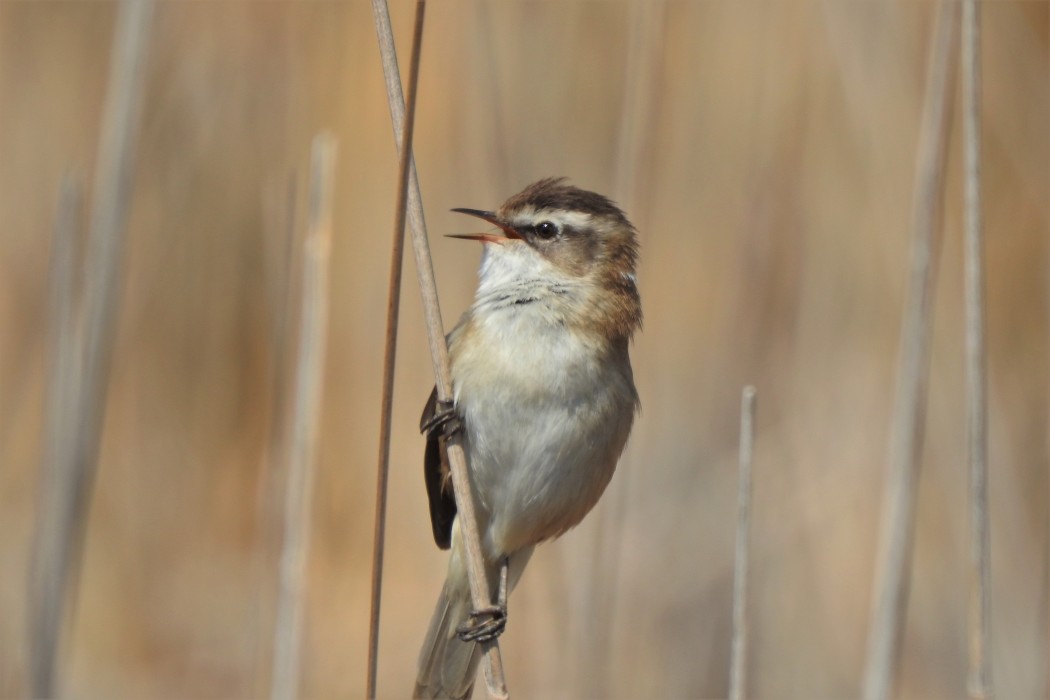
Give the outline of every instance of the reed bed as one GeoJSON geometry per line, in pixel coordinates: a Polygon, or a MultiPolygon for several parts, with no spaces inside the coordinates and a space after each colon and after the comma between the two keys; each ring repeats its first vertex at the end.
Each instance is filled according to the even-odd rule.
{"type": "Polygon", "coordinates": [[[442,319],[468,306],[477,251],[434,235],[457,231],[449,207],[492,207],[531,180],[558,173],[618,199],[641,229],[644,330],[632,351],[643,410],[611,491],[579,529],[540,549],[515,595],[508,633],[489,651],[506,666],[488,678],[494,695],[598,694],[610,697],[1027,697],[1046,692],[1050,381],[1048,146],[1048,3],[797,4],[529,2],[429,4],[422,43],[423,2],[122,3],[0,3],[0,150],[9,164],[0,177],[0,525],[0,696],[257,696],[264,676],[274,697],[405,694],[445,562],[429,538],[416,416],[432,385],[449,394],[442,319]],[[329,248],[296,264],[296,206],[285,175],[323,130],[340,141],[340,177],[327,185],[329,248]],[[737,431],[740,385],[763,389],[754,489],[743,491],[753,416],[737,431]],[[401,238],[409,228],[423,304],[400,303],[401,238]],[[270,500],[288,504],[278,540],[270,500]],[[84,171],[82,218],[70,173],[84,171]],[[286,382],[291,358],[312,370],[286,382]],[[297,444],[298,467],[274,468],[297,444]],[[402,76],[394,46],[411,58],[402,76]]]}

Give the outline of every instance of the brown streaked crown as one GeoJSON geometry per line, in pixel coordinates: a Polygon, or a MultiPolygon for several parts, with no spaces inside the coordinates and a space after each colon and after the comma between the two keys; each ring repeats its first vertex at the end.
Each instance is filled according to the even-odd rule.
{"type": "Polygon", "coordinates": [[[500,208],[500,214],[506,214],[527,207],[532,207],[538,210],[546,209],[584,212],[595,216],[619,219],[625,225],[630,225],[622,210],[610,199],[602,195],[567,184],[567,177],[548,177],[533,183],[517,194],[506,200],[500,208]]]}

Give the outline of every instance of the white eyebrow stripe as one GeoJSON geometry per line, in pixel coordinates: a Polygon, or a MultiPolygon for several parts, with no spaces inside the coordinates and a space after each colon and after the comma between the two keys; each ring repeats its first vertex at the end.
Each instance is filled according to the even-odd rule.
{"type": "Polygon", "coordinates": [[[530,207],[515,213],[512,217],[512,224],[517,225],[532,225],[545,221],[550,221],[562,228],[584,229],[592,225],[593,217],[588,213],[576,211],[565,211],[544,209],[538,210],[530,207]]]}

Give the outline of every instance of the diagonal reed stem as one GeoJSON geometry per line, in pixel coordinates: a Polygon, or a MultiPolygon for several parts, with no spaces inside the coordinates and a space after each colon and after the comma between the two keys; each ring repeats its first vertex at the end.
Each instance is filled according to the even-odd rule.
{"type": "Polygon", "coordinates": [[[409,72],[406,111],[401,130],[400,141],[397,196],[390,263],[379,438],[371,590],[371,601],[366,689],[366,698],[375,698],[378,660],[379,627],[381,606],[392,411],[404,242],[409,178],[422,39],[425,15],[425,0],[417,0],[409,72]]]}
{"type": "Polygon", "coordinates": [[[64,519],[68,511],[70,476],[66,469],[70,464],[73,444],[71,440],[74,417],[71,411],[78,373],[78,344],[75,307],[76,272],[74,263],[79,255],[79,232],[82,203],[82,187],[78,179],[66,174],[61,185],[51,248],[49,316],[49,367],[43,453],[38,501],[38,519],[33,551],[31,585],[29,589],[29,619],[30,677],[34,696],[54,687],[54,671],[61,628],[65,580],[57,576],[58,558],[65,555],[67,533],[63,531],[64,519]]]}
{"type": "Polygon", "coordinates": [[[865,700],[884,700],[890,695],[896,675],[903,625],[906,613],[914,530],[916,499],[924,427],[935,274],[939,247],[945,166],[953,100],[955,59],[958,43],[958,3],[953,0],[942,0],[939,5],[928,67],[917,155],[909,290],[903,318],[896,395],[890,435],[889,462],[881,536],[862,693],[865,700]]]}
{"type": "MultiPolygon", "coordinates": [[[[428,340],[434,371],[438,400],[451,401],[452,387],[448,356],[422,207],[418,178],[413,157],[409,153],[408,219],[411,225],[413,248],[422,300],[428,340]]],[[[490,593],[484,570],[483,557],[465,455],[460,437],[454,436],[446,443],[458,512],[457,522],[461,530],[466,548],[468,576],[473,604],[477,610],[491,605],[490,593]]],[[[398,135],[404,130],[405,102],[402,91],[387,0],[372,0],[372,4],[393,126],[400,154],[401,144],[398,135]]],[[[489,694],[496,698],[508,697],[498,642],[493,640],[482,645],[488,661],[486,679],[489,694]]]]}
{"type": "Polygon", "coordinates": [[[75,590],[87,524],[92,489],[97,469],[119,310],[126,235],[150,30],[154,0],[123,0],[118,7],[94,181],[83,296],[83,332],[76,335],[72,352],[75,371],[63,398],[67,405],[62,423],[63,436],[56,438],[63,447],[49,456],[54,462],[47,466],[56,483],[46,502],[49,512],[40,514],[40,526],[34,547],[36,557],[30,588],[33,593],[31,629],[41,635],[32,641],[30,693],[33,697],[53,697],[57,692],[57,662],[61,628],[75,590]]]}
{"type": "Polygon", "coordinates": [[[729,700],[742,700],[746,695],[746,674],[748,643],[748,617],[747,599],[749,568],[749,552],[751,521],[752,468],[754,447],[754,428],[756,404],[756,392],[754,386],[746,386],[742,393],[739,447],[738,500],[734,568],[731,653],[729,685],[729,700]]]}
{"type": "Polygon", "coordinates": [[[961,60],[964,146],[964,185],[966,346],[967,432],[970,493],[970,583],[969,610],[969,659],[968,690],[971,698],[984,700],[993,696],[990,651],[990,572],[988,494],[986,367],[984,303],[985,294],[981,191],[981,134],[980,3],[976,0],[964,0],[962,10],[962,37],[961,60]]]}
{"type": "Polygon", "coordinates": [[[303,248],[303,282],[294,386],[293,390],[282,551],[280,565],[271,698],[275,700],[290,700],[296,697],[299,677],[305,585],[305,568],[310,540],[311,507],[322,396],[328,312],[328,267],[332,225],[332,209],[336,147],[334,138],[326,133],[315,137],[312,149],[309,204],[309,227],[303,248]]]}

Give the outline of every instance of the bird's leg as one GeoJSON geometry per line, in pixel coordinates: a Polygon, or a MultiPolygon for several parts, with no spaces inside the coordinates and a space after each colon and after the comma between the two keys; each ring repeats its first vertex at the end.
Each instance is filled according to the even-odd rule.
{"type": "Polygon", "coordinates": [[[500,566],[500,580],[497,601],[495,605],[491,605],[484,608],[472,610],[469,616],[469,620],[457,627],[457,635],[463,642],[486,642],[495,639],[503,633],[507,622],[508,574],[509,562],[507,557],[503,557],[500,566]]]}
{"type": "Polygon", "coordinates": [[[421,432],[431,438],[439,436],[448,437],[463,430],[463,421],[456,411],[453,400],[446,401],[436,400],[434,414],[421,427],[421,432]]]}

